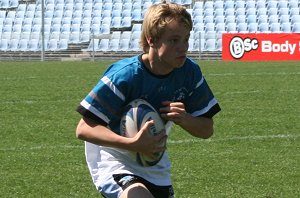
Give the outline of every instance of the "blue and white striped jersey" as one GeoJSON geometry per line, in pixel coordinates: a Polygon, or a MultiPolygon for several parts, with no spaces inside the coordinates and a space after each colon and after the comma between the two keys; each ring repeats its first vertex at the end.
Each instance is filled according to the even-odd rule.
{"type": "MultiPolygon", "coordinates": [[[[99,123],[104,124],[117,134],[120,134],[120,121],[123,111],[128,103],[135,99],[141,98],[147,101],[159,112],[163,101],[182,101],[185,105],[186,111],[194,116],[212,117],[221,110],[218,103],[201,72],[199,66],[188,57],[183,66],[174,70],[169,75],[157,76],[150,72],[141,61],[141,55],[121,60],[113,64],[106,70],[96,86],[92,90],[82,101],[77,110],[81,114],[99,123]]],[[[151,167],[142,167],[132,158],[130,153],[123,150],[94,145],[90,143],[86,142],[86,157],[89,169],[94,182],[98,189],[104,189],[108,182],[111,181],[112,174],[127,173],[139,176],[157,185],[165,186],[171,185],[170,170],[170,162],[167,149],[159,163],[151,167]]]]}
{"type": "Polygon", "coordinates": [[[119,125],[123,110],[128,103],[135,99],[143,98],[156,108],[157,112],[160,107],[162,107],[162,101],[180,101],[184,103],[186,108],[186,111],[194,116],[202,116],[211,117],[220,110],[219,106],[203,75],[198,65],[190,59],[187,59],[184,65],[180,68],[176,69],[169,74],[164,76],[157,76],[150,72],[143,64],[138,55],[130,58],[124,59],[110,66],[103,75],[97,84],[81,103],[81,112],[84,116],[86,110],[94,115],[94,120],[104,121],[113,131],[119,134],[119,125]]]}

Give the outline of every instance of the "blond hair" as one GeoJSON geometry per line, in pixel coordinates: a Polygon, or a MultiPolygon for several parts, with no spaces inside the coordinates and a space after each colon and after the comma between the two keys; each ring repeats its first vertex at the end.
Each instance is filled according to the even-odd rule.
{"type": "Polygon", "coordinates": [[[145,53],[149,52],[149,45],[147,41],[147,38],[151,38],[155,41],[157,41],[164,32],[166,25],[172,21],[172,20],[176,20],[183,24],[187,29],[192,30],[192,21],[191,16],[183,6],[177,4],[171,3],[162,3],[158,4],[155,4],[148,8],[147,13],[146,11],[142,27],[142,31],[140,41],[140,45],[143,50],[145,53]]]}

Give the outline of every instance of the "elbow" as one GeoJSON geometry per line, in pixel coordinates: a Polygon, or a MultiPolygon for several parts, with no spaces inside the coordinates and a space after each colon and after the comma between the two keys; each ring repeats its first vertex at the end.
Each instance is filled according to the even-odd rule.
{"type": "Polygon", "coordinates": [[[84,123],[82,120],[78,123],[78,125],[75,132],[76,138],[81,139],[79,140],[84,140],[85,138],[84,139],[85,135],[84,130],[84,125],[83,127],[84,123]]]}
{"type": "Polygon", "coordinates": [[[201,138],[204,139],[208,139],[213,136],[214,131],[215,130],[211,129],[209,130],[208,130],[201,134],[201,138]]]}

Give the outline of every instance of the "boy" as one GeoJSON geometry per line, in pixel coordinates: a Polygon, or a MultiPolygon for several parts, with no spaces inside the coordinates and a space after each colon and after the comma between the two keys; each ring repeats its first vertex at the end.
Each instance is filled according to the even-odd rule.
{"type": "Polygon", "coordinates": [[[202,74],[198,65],[187,57],[188,42],[192,25],[191,17],[184,7],[176,4],[163,3],[151,6],[145,15],[140,42],[143,49],[143,54],[122,60],[113,64],[107,69],[98,83],[80,104],[77,110],[83,117],[79,122],[76,131],[76,136],[86,142],[86,159],[94,183],[100,193],[107,198],[127,197],[132,198],[163,198],[174,197],[170,174],[170,163],[167,151],[156,165],[148,167],[143,167],[130,157],[127,152],[140,152],[151,157],[157,152],[163,151],[166,149],[159,146],[161,141],[166,141],[167,135],[163,133],[153,137],[147,133],[154,121],[148,121],[134,138],[120,137],[120,120],[125,106],[134,99],[143,98],[156,108],[164,120],[173,122],[181,127],[193,136],[201,138],[209,138],[213,133],[213,116],[221,110],[218,103],[208,86],[202,74]]]}

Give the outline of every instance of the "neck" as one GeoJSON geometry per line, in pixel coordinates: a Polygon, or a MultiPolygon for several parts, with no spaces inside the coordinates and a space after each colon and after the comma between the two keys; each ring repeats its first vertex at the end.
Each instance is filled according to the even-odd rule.
{"type": "Polygon", "coordinates": [[[152,56],[149,54],[143,54],[142,57],[143,62],[147,68],[148,69],[154,74],[157,75],[164,75],[169,74],[172,70],[167,69],[166,64],[165,64],[157,57],[152,56]]]}

